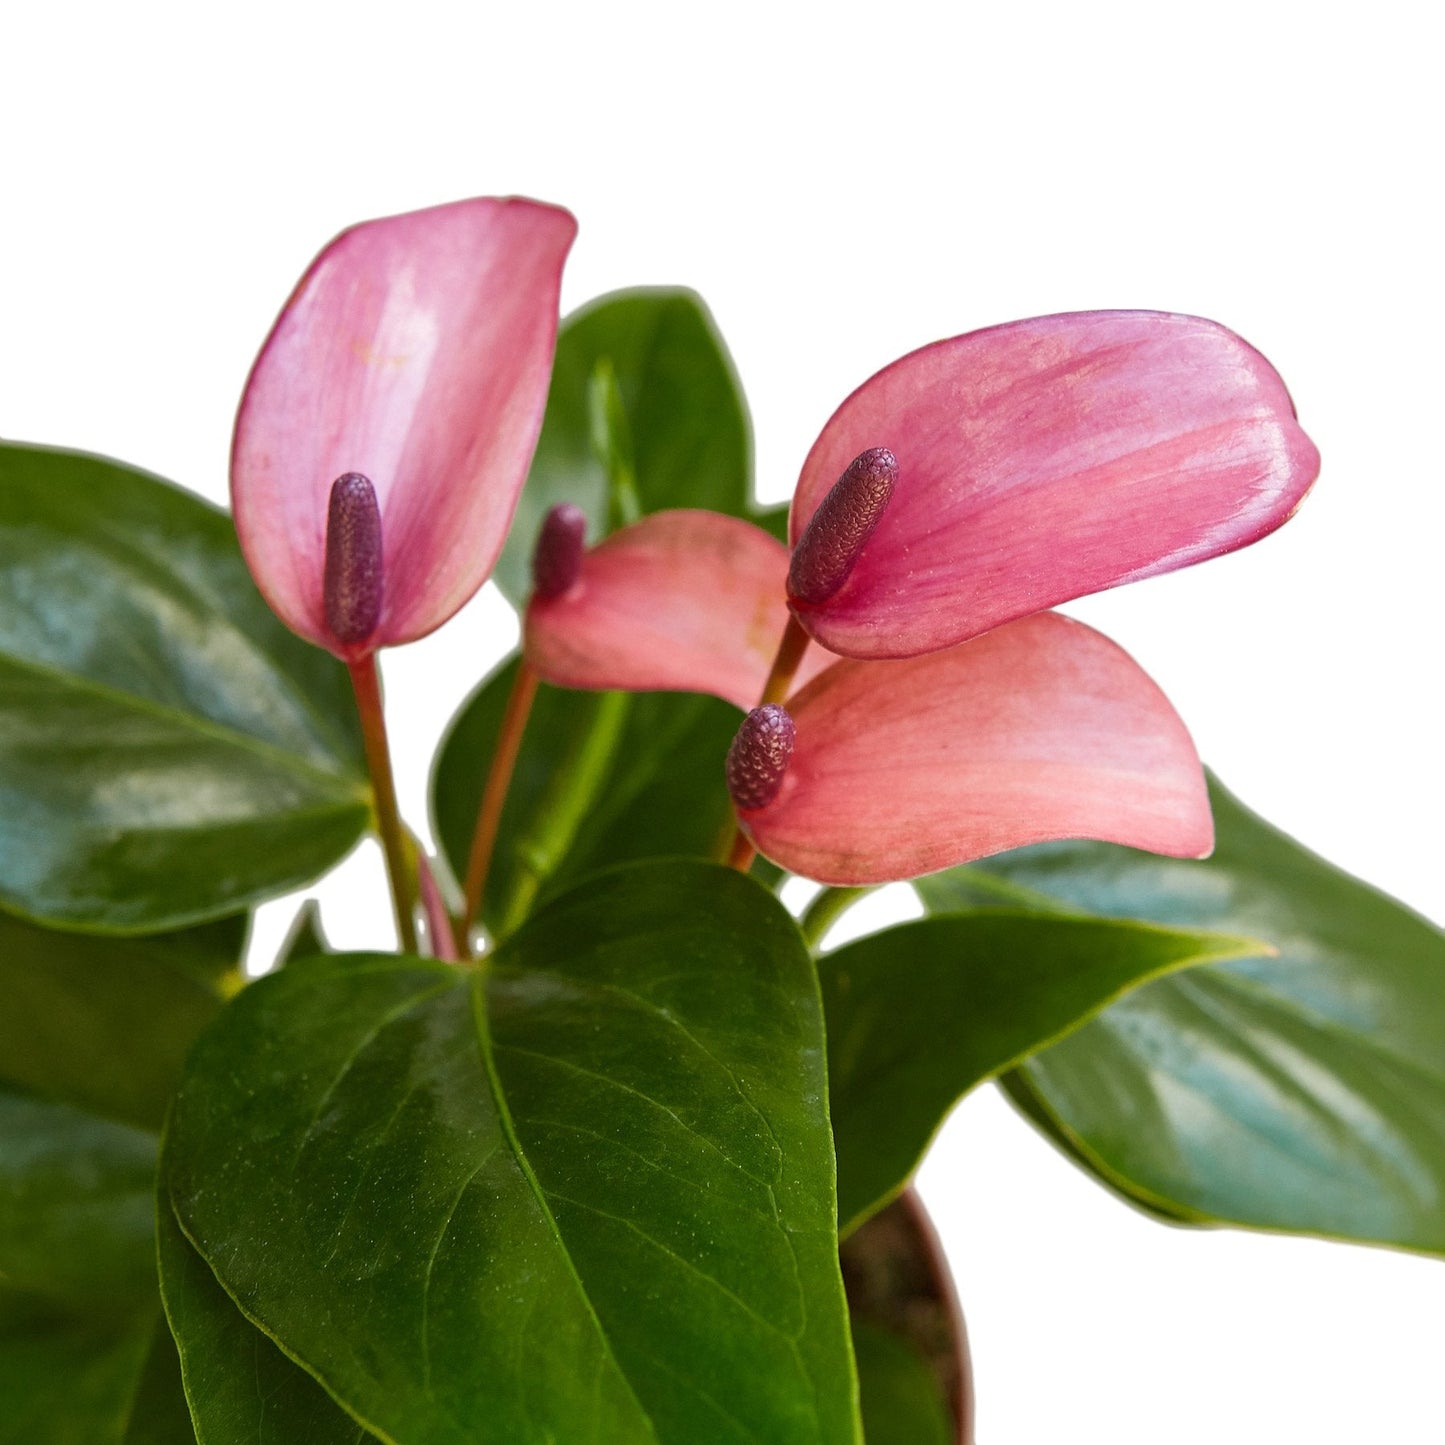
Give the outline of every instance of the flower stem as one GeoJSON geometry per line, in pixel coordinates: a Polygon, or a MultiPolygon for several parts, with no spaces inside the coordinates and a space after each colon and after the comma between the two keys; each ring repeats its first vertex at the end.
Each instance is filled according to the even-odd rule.
{"type": "Polygon", "coordinates": [[[730,836],[724,843],[720,858],[726,865],[743,873],[748,873],[757,850],[740,828],[734,827],[730,836]]]}
{"type": "Polygon", "coordinates": [[[519,663],[504,713],[500,731],[480,803],[466,870],[463,910],[458,922],[456,941],[463,958],[471,955],[470,927],[480,911],[503,808],[528,718],[536,695],[539,677],[523,658],[519,663]]]}
{"type": "Polygon", "coordinates": [[[415,917],[417,886],[415,867],[398,810],[375,654],[370,653],[348,665],[361,720],[365,753],[372,785],[376,819],[384,851],[391,889],[401,951],[413,954],[417,948],[415,917]]]}
{"type": "Polygon", "coordinates": [[[814,897],[799,919],[799,927],[811,950],[817,952],[824,937],[832,926],[853,904],[874,890],[867,886],[828,886],[814,897]]]}
{"type": "Polygon", "coordinates": [[[789,691],[794,676],[811,639],[796,617],[790,615],[758,705],[784,702],[789,691]]]}

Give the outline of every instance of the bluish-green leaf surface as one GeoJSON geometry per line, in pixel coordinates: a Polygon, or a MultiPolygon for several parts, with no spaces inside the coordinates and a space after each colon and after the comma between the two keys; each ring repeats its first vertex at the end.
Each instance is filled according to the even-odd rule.
{"type": "Polygon", "coordinates": [[[846,1234],[902,1190],[947,1113],[967,1091],[1077,1026],[1132,987],[1166,972],[1248,951],[1248,943],[1232,937],[1108,920],[1057,918],[979,910],[911,922],[853,942],[818,961],[827,1017],[831,1104],[838,1159],[840,1220],[846,1234]]]}
{"type": "MultiPolygon", "coordinates": [[[[574,692],[540,685],[504,807],[481,916],[493,936],[506,937],[538,902],[566,889],[601,866],[670,854],[712,856],[732,813],[724,781],[724,759],[741,717],[736,707],[700,694],[635,694],[574,692]]],[[[460,709],[440,750],[432,780],[432,813],[443,851],[456,876],[463,876],[481,794],[517,666],[513,661],[496,671],[460,709]]]]}
{"type": "Polygon", "coordinates": [[[287,632],[253,588],[226,514],[152,476],[101,458],[36,447],[0,444],[0,907],[37,920],[106,932],[149,932],[238,911],[251,901],[298,886],[324,870],[355,842],[367,820],[368,802],[355,711],[342,665],[287,632]]]}
{"type": "Polygon", "coordinates": [[[1102,844],[1058,844],[1023,850],[920,882],[919,891],[933,910],[1005,891],[1016,904],[1232,930],[1266,941],[1279,951],[1192,970],[1132,992],[1093,1021],[1029,1060],[1011,1077],[1016,1093],[1107,1183],[1166,1216],[1338,1237],[1445,1253],[1445,937],[1435,925],[1313,855],[1254,815],[1214,782],[1217,847],[1211,859],[1187,863],[1102,844]]]}
{"type": "Polygon", "coordinates": [[[811,963],[791,918],[758,884],[707,863],[673,862],[601,874],[542,909],[478,970],[370,955],[301,959],[244,992],[195,1048],[169,1129],[163,1179],[182,1230],[240,1309],[375,1434],[402,1445],[502,1442],[855,1443],[858,1410],[839,1269],[821,1010],[811,963]]]}
{"type": "Polygon", "coordinates": [[[530,557],[543,516],[552,505],[569,501],[587,512],[591,541],[645,513],[672,508],[706,508],[736,515],[750,515],[752,448],[750,421],[735,370],[709,311],[697,294],[683,288],[648,288],[603,295],[565,319],[560,331],[546,415],[532,468],[495,578],[505,595],[518,606],[530,592],[530,557]]]}

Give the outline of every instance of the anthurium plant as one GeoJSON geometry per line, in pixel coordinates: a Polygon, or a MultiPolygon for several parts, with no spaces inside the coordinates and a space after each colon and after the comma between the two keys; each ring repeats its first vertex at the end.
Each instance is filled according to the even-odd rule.
{"type": "Polygon", "coordinates": [[[1184,722],[1128,654],[1054,605],[1250,544],[1289,518],[1319,465],[1282,382],[1260,353],[1216,322],[1156,312],[1095,312],[1024,320],[929,345],[883,368],[840,404],[804,460],[790,508],[755,504],[747,414],[728,356],[700,299],[680,289],[609,294],[558,324],[559,282],[576,226],[560,208],[483,198],[356,226],[324,248],[283,308],[244,387],[232,449],[232,516],[133,466],[44,445],[0,445],[0,1438],[46,1445],[477,1445],[941,1444],[971,1439],[972,1379],[953,1292],[910,1180],[942,1120],[967,1091],[995,1079],[1028,1122],[1125,1201],[1177,1224],[1229,1223],[1445,1252],[1445,944],[1436,928],[1284,838],[1204,773],[1184,722]],[[449,722],[433,765],[431,847],[396,805],[378,655],[443,626],[490,576],[521,613],[521,645],[449,722]],[[313,906],[260,978],[240,968],[250,909],[317,880],[370,830],[382,841],[397,930],[363,955],[332,950],[313,906]],[[829,927],[865,892],[912,879],[925,916],[827,949],[829,927]],[[778,899],[789,876],[822,885],[800,917],[778,899]]]}

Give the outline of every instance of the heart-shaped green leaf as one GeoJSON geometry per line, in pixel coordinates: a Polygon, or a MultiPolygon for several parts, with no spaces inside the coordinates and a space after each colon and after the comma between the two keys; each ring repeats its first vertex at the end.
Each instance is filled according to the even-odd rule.
{"type": "MultiPolygon", "coordinates": [[[[482,909],[482,920],[497,938],[511,933],[539,901],[558,894],[598,867],[649,857],[712,854],[731,814],[722,765],[739,721],[739,711],[721,700],[696,694],[635,694],[574,692],[539,686],[504,809],[482,909]]],[[[495,672],[459,711],[439,752],[432,783],[433,817],[445,856],[457,877],[463,877],[481,795],[517,666],[514,660],[495,672]]]]}
{"type": "Polygon", "coordinates": [[[1105,1181],[1173,1216],[1445,1251],[1445,938],[1436,926],[1314,856],[1255,816],[1214,782],[1217,847],[1211,859],[1185,863],[1102,844],[1051,844],[1005,855],[918,884],[930,908],[947,907],[959,890],[998,884],[1033,897],[1034,905],[1234,930],[1269,941],[1279,952],[1190,971],[1131,993],[1089,1024],[1022,1065],[1018,1077],[1033,1102],[1105,1181]]]}
{"type": "Polygon", "coordinates": [[[506,597],[519,606],[530,592],[530,554],[543,518],[552,505],[570,501],[586,511],[593,541],[636,515],[672,508],[706,508],[736,515],[750,515],[752,445],[750,421],[735,370],[709,311],[696,293],[680,288],[623,290],[600,297],[566,319],[560,331],[546,415],[534,462],[495,578],[506,597]]]}
{"type": "Polygon", "coordinates": [[[270,613],[249,579],[226,514],[156,478],[101,458],[28,446],[0,445],[0,905],[28,917],[104,932],[147,932],[235,912],[248,902],[298,886],[323,870],[350,847],[366,823],[368,803],[355,711],[341,664],[291,635],[270,613]]]}
{"type": "Polygon", "coordinates": [[[408,1445],[550,1441],[856,1442],[856,1393],[839,1272],[821,1014],[811,963],[791,918],[765,890],[728,870],[680,861],[605,873],[550,904],[476,970],[395,958],[340,956],[299,960],[242,993],[194,1050],[167,1137],[165,1181],[181,1227],[239,1307],[377,1435],[408,1445]]]}
{"type": "Polygon", "coordinates": [[[922,919],[864,938],[824,956],[819,963],[827,1020],[831,1105],[838,1158],[840,1219],[845,1234],[902,1190],[947,1113],[968,1090],[1064,1034],[1146,979],[1211,960],[1242,955],[1252,948],[1247,940],[1126,922],[987,911],[922,919]]]}

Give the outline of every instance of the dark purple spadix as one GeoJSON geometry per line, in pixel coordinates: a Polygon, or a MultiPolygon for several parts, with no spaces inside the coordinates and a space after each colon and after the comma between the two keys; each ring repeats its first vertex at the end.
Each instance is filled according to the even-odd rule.
{"type": "Polygon", "coordinates": [[[326,627],[338,642],[348,646],[364,642],[373,634],[380,620],[383,592],[381,519],[373,483],[362,474],[352,472],[340,476],[333,482],[329,498],[323,588],[326,627]]]}
{"type": "Polygon", "coordinates": [[[562,503],[549,508],[539,532],[533,556],[532,573],[534,594],[542,598],[556,598],[568,592],[575,584],[579,575],[584,547],[587,519],[581,508],[571,503],[562,503]]]}
{"type": "Polygon", "coordinates": [[[794,549],[787,581],[789,599],[807,606],[818,606],[829,600],[844,584],[889,502],[899,470],[895,457],[886,447],[870,448],[857,456],[819,504],[794,549]]]}
{"type": "Polygon", "coordinates": [[[744,720],[729,749],[726,761],[726,781],[732,800],[739,811],[757,810],[773,800],[781,786],[794,747],[795,729],[793,719],[783,706],[769,703],[753,709],[744,720]]]}

